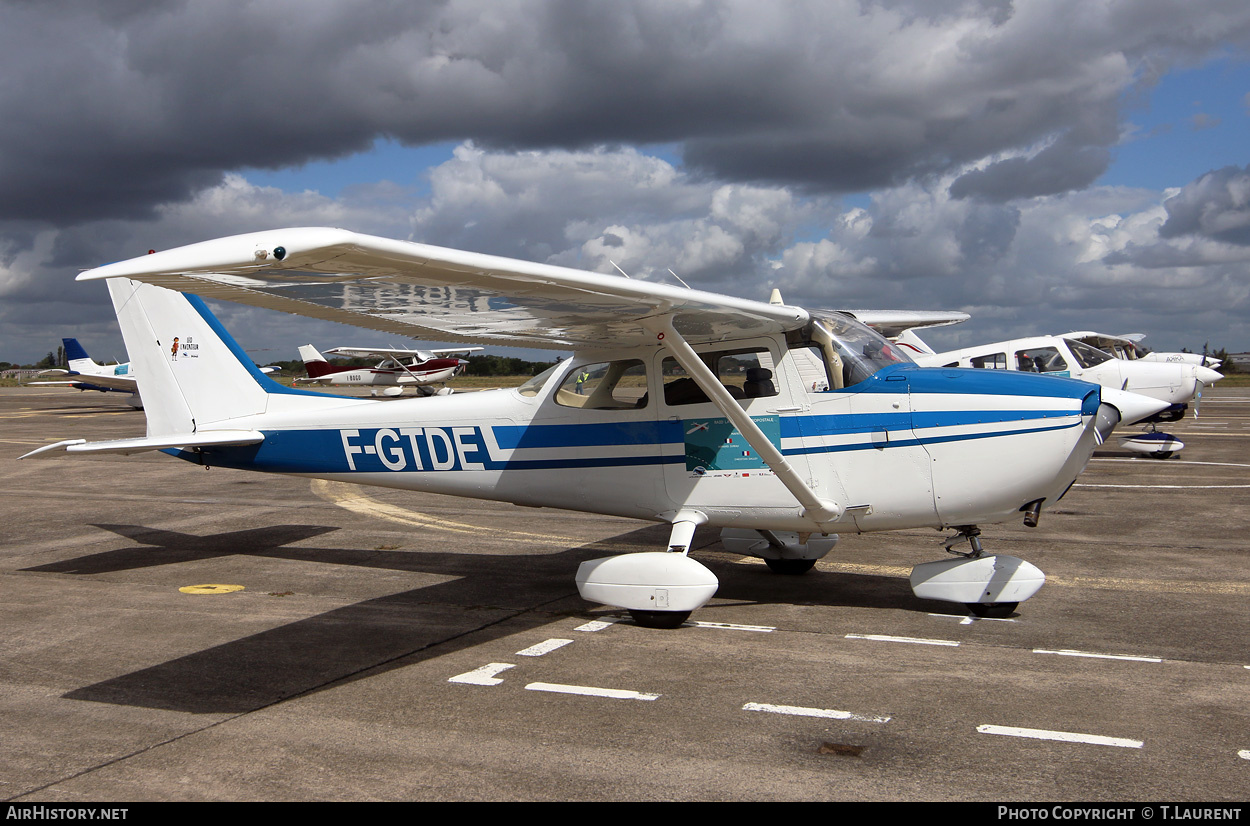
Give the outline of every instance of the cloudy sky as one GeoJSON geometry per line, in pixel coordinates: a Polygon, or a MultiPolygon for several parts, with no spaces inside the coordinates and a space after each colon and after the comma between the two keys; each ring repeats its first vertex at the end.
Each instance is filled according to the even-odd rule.
{"type": "MultiPolygon", "coordinates": [[[[1155,349],[1250,348],[1250,4],[1243,0],[826,0],[788,2],[663,0],[465,0],[350,3],[303,0],[198,3],[128,0],[100,3],[0,2],[0,360],[32,362],[73,334],[99,357],[125,358],[105,288],[72,280],[79,270],[163,248],[261,228],[322,225],[606,272],[616,263],[634,276],[670,281],[669,268],[700,289],[762,299],[778,286],[788,303],[819,307],[965,310],[974,319],[930,336],[940,348],[1077,328],[1146,333],[1155,349]]],[[[399,344],[369,332],[222,304],[222,318],[259,361],[294,358],[296,345],[399,344]]]]}

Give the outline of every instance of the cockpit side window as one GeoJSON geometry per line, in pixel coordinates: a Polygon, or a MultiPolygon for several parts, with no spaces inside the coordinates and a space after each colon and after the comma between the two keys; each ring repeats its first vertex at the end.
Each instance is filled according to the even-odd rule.
{"type": "Polygon", "coordinates": [[[1068,371],[1069,366],[1055,347],[1040,347],[1015,352],[1018,369],[1024,372],[1047,373],[1068,371]]]}
{"type": "MultiPolygon", "coordinates": [[[[774,374],[775,364],[771,351],[766,346],[700,354],[699,358],[705,362],[728,392],[736,399],[751,399],[778,395],[774,374]]],[[[661,364],[665,401],[669,407],[709,402],[709,398],[673,357],[666,357],[661,364]]]]}

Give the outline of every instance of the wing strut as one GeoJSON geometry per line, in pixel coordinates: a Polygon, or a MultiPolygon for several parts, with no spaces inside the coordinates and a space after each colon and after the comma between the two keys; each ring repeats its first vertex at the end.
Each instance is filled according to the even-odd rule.
{"type": "Polygon", "coordinates": [[[730,420],[760,457],[798,501],[804,510],[803,515],[822,527],[835,522],[840,518],[844,510],[837,502],[818,497],[784,457],[780,450],[771,442],[673,326],[671,315],[667,315],[643,321],[723,414],[730,420]]]}

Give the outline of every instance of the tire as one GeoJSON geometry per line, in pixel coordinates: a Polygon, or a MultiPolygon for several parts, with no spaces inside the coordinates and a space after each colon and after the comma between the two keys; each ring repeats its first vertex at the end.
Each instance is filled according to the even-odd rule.
{"type": "Polygon", "coordinates": [[[674,629],[679,627],[689,618],[691,611],[672,611],[636,610],[629,610],[630,614],[635,623],[641,627],[659,629],[674,629]]]}
{"type": "Polygon", "coordinates": [[[802,575],[814,567],[816,560],[808,559],[766,559],[764,561],[771,570],[776,573],[788,575],[802,575]]]}
{"type": "Polygon", "coordinates": [[[973,615],[982,618],[1006,618],[1010,616],[1018,606],[1019,602],[1004,602],[1000,603],[970,603],[965,605],[973,615]]]}

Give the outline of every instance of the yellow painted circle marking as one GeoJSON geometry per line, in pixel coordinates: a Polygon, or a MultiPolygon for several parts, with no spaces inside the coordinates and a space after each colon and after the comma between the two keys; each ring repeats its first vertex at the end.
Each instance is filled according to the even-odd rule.
{"type": "Polygon", "coordinates": [[[188,594],[221,594],[244,590],[245,586],[228,584],[203,584],[182,587],[178,591],[188,594]]]}

